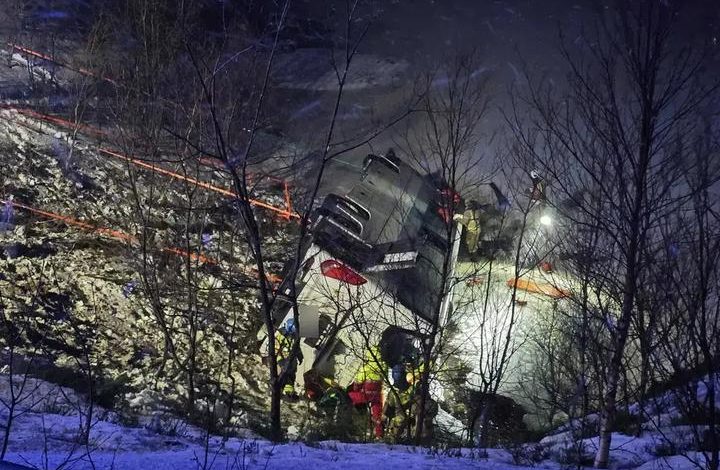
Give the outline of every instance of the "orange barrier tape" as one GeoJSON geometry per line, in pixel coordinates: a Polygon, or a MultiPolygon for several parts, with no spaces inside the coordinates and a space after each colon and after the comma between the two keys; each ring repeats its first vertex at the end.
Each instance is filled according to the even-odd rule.
{"type": "Polygon", "coordinates": [[[557,299],[570,297],[570,292],[566,290],[558,288],[548,283],[538,283],[531,280],[519,278],[511,278],[506,283],[508,287],[514,287],[520,290],[526,291],[531,293],[535,293],[548,296],[557,299]]]}
{"type": "MultiPolygon", "coordinates": [[[[39,209],[23,204],[13,200],[11,204],[13,206],[44,217],[50,219],[58,221],[70,226],[74,226],[90,232],[105,236],[109,238],[134,244],[139,242],[137,238],[123,231],[97,226],[71,217],[39,209]]],[[[162,251],[187,257],[204,263],[213,264],[217,264],[217,262],[208,257],[198,253],[190,252],[173,247],[162,248],[162,251]]],[[[0,201],[0,203],[5,203],[5,201],[0,201]]]]}
{"type": "MultiPolygon", "coordinates": [[[[39,209],[13,200],[11,203],[13,207],[16,207],[52,220],[58,221],[70,226],[77,227],[90,232],[105,236],[109,238],[134,244],[139,243],[137,238],[123,231],[98,226],[85,222],[81,221],[72,217],[39,209]]],[[[160,251],[189,258],[203,263],[215,265],[219,264],[217,261],[200,253],[187,251],[176,247],[165,247],[160,251]]],[[[272,273],[267,273],[266,278],[270,283],[279,284],[282,280],[282,278],[272,273]]],[[[258,277],[258,272],[256,268],[246,269],[246,273],[258,277]]],[[[8,202],[0,200],[0,204],[4,204],[8,202]]]]}
{"type": "MultiPolygon", "coordinates": [[[[76,226],[89,231],[94,231],[98,228],[92,225],[73,218],[50,212],[45,211],[28,206],[13,200],[11,203],[13,207],[17,207],[48,218],[60,221],[69,225],[76,226]]],[[[8,201],[0,201],[1,202],[7,205],[8,201]]]]}
{"type": "MultiPolygon", "coordinates": [[[[227,169],[227,167],[222,160],[215,157],[205,156],[207,157],[202,157],[198,160],[203,165],[223,170],[227,169]]],[[[260,178],[265,178],[278,183],[287,184],[285,180],[281,178],[270,175],[261,175],[260,178]]],[[[253,179],[257,176],[252,173],[248,174],[249,179],[253,179]]]]}
{"type": "MultiPolygon", "coordinates": [[[[173,178],[185,181],[195,185],[218,193],[228,197],[235,198],[239,197],[237,193],[226,188],[221,187],[165,169],[159,166],[151,164],[141,160],[129,157],[109,149],[98,147],[98,151],[129,162],[133,164],[173,178]]],[[[20,108],[9,106],[0,106],[12,110],[29,117],[67,127],[83,129],[99,135],[104,135],[104,132],[89,126],[77,124],[61,118],[41,113],[24,108],[20,108]]],[[[252,206],[256,206],[277,213],[286,220],[290,220],[291,218],[300,219],[300,215],[292,211],[287,183],[282,180],[269,176],[269,178],[275,179],[283,182],[286,207],[285,209],[277,207],[257,199],[249,198],[248,201],[252,206]]],[[[207,157],[200,160],[206,162],[213,161],[220,162],[216,159],[213,159],[207,157]]],[[[221,163],[213,163],[214,166],[221,163]]]]}
{"type": "MultiPolygon", "coordinates": [[[[49,55],[39,52],[18,44],[12,43],[7,43],[7,45],[14,49],[24,53],[28,55],[52,62],[64,68],[87,76],[98,77],[95,73],[83,68],[76,68],[49,55]]],[[[211,157],[201,159],[201,162],[205,160],[204,164],[218,168],[224,168],[223,163],[216,159],[211,157]],[[211,163],[212,160],[216,161],[211,163]]],[[[266,175],[267,178],[287,184],[284,180],[270,175],[266,175]]],[[[114,80],[104,76],[100,78],[111,83],[116,86],[119,84],[114,80]]],[[[64,120],[60,118],[53,118],[52,116],[44,115],[48,118],[57,119],[59,123],[64,120]]],[[[94,132],[101,134],[105,134],[104,132],[96,129],[94,132]]],[[[88,126],[82,126],[90,129],[92,129],[88,126]]],[[[68,123],[70,121],[64,121],[68,123]]],[[[288,211],[290,210],[288,206],[288,211]]]]}
{"type": "Polygon", "coordinates": [[[178,248],[172,247],[167,247],[162,249],[161,251],[175,254],[181,256],[186,257],[194,261],[198,261],[202,263],[212,264],[214,265],[218,264],[216,261],[199,253],[186,251],[178,248]]]}
{"type": "Polygon", "coordinates": [[[45,114],[26,108],[20,108],[3,104],[0,104],[0,108],[11,110],[28,117],[64,127],[81,130],[83,133],[94,134],[98,136],[106,136],[108,133],[92,126],[89,126],[84,124],[74,123],[68,120],[54,116],[45,114]]]}
{"type": "MultiPolygon", "coordinates": [[[[285,207],[284,211],[272,205],[276,209],[280,216],[286,220],[290,220],[292,218],[300,219],[299,214],[293,214],[291,200],[288,183],[284,179],[269,175],[262,175],[261,178],[265,178],[282,184],[285,207]]],[[[220,170],[226,170],[227,168],[225,164],[221,160],[214,157],[202,157],[198,160],[200,164],[220,170]]],[[[248,174],[250,180],[255,178],[255,174],[248,174]]],[[[251,204],[253,204],[253,200],[251,200],[251,204]]]]}
{"type": "MultiPolygon", "coordinates": [[[[188,182],[199,187],[216,192],[230,198],[239,198],[239,195],[232,190],[218,186],[190,177],[174,172],[150,163],[118,153],[108,149],[100,147],[97,151],[128,162],[140,167],[145,168],[172,178],[188,182]]],[[[300,218],[299,214],[293,213],[253,198],[248,198],[248,201],[251,205],[259,207],[278,213],[283,216],[289,218],[300,218]]]]}

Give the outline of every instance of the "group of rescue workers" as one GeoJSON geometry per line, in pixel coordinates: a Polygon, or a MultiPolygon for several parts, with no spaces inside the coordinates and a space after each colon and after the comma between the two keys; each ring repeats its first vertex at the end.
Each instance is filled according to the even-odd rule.
{"type": "MultiPolygon", "coordinates": [[[[411,437],[415,432],[420,404],[419,385],[424,366],[418,338],[409,331],[390,326],[382,335],[378,345],[367,348],[361,365],[352,383],[343,388],[332,379],[318,376],[312,371],[304,374],[305,397],[322,405],[328,403],[346,403],[362,413],[368,412],[373,436],[377,439],[385,439],[396,442],[411,437]]],[[[293,319],[288,319],[276,332],[276,354],[279,373],[284,373],[283,395],[286,401],[294,402],[300,398],[295,389],[297,361],[302,361],[302,356],[292,360],[292,347],[297,331],[293,319]]],[[[433,432],[432,421],[438,410],[437,403],[431,399],[426,402],[422,438],[429,439],[433,432]]]]}
{"type": "MultiPolygon", "coordinates": [[[[425,365],[421,359],[420,340],[413,332],[396,327],[389,327],[382,335],[378,345],[366,348],[362,364],[350,385],[343,388],[331,378],[320,377],[312,371],[305,374],[305,397],[319,403],[346,401],[356,409],[368,411],[373,434],[377,439],[385,438],[392,441],[400,441],[413,435],[416,428],[420,405],[419,384],[425,365]]],[[[292,348],[298,333],[293,319],[288,319],[276,332],[276,356],[279,373],[284,373],[283,395],[287,401],[296,401],[300,398],[295,389],[297,363],[303,359],[298,350],[293,359],[292,348]]],[[[480,246],[483,217],[488,208],[471,199],[465,207],[456,212],[453,219],[464,226],[466,247],[471,259],[475,258],[480,246]]],[[[528,192],[531,202],[545,205],[545,183],[536,170],[530,173],[532,187],[528,192]]],[[[436,401],[428,400],[425,407],[422,439],[429,439],[433,431],[433,419],[439,410],[436,401]]],[[[498,200],[497,210],[504,212],[509,208],[510,202],[494,184],[489,183],[498,200]]]]}
{"type": "MultiPolygon", "coordinates": [[[[464,208],[455,213],[454,219],[464,226],[464,231],[465,245],[469,256],[471,260],[475,260],[480,247],[481,237],[481,229],[487,222],[487,216],[491,211],[488,209],[489,205],[482,205],[476,200],[471,199],[467,203],[464,208]]],[[[543,207],[546,201],[546,184],[544,180],[536,170],[532,170],[529,175],[533,186],[527,191],[531,203],[543,207]]],[[[510,205],[510,202],[502,193],[494,183],[488,183],[497,198],[497,206],[495,209],[501,212],[506,212],[510,205]]]]}

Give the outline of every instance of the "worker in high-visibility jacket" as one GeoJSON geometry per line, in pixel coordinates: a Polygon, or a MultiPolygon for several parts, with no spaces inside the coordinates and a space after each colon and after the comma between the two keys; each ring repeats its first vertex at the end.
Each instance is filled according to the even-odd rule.
{"type": "Polygon", "coordinates": [[[383,438],[382,412],[383,408],[383,381],[387,374],[387,366],[381,357],[380,351],[378,347],[372,347],[366,352],[363,363],[356,374],[353,382],[348,389],[348,395],[353,405],[358,406],[365,405],[369,406],[374,435],[377,438],[383,438]]]}
{"type": "Polygon", "coordinates": [[[453,219],[461,223],[465,228],[465,241],[469,256],[474,259],[479,246],[481,231],[481,209],[479,203],[474,200],[470,200],[464,212],[455,215],[453,219]]]}
{"type": "Polygon", "coordinates": [[[386,420],[386,434],[393,442],[399,442],[409,437],[412,430],[410,429],[411,421],[411,403],[415,392],[413,387],[407,379],[406,368],[405,364],[397,364],[392,367],[391,373],[392,381],[392,385],[386,393],[385,401],[383,409],[383,414],[386,420]]]}
{"type": "MultiPolygon", "coordinates": [[[[409,439],[415,431],[420,413],[421,391],[420,380],[425,367],[424,363],[408,363],[395,365],[392,370],[393,385],[387,394],[383,413],[387,420],[387,435],[396,442],[409,439]]],[[[433,435],[433,421],[438,411],[438,404],[433,400],[429,398],[425,403],[425,409],[423,425],[422,440],[429,443],[433,435]]]]}
{"type": "Polygon", "coordinates": [[[281,375],[285,370],[285,375],[282,392],[284,398],[288,401],[297,401],[299,397],[295,390],[295,382],[298,362],[302,362],[302,356],[299,352],[297,358],[291,361],[291,353],[293,344],[297,336],[297,329],[295,325],[294,319],[291,318],[286,321],[284,325],[276,330],[275,345],[275,350],[278,369],[278,374],[281,375]]]}
{"type": "Polygon", "coordinates": [[[530,197],[531,201],[535,201],[541,203],[545,203],[546,199],[546,183],[537,170],[533,170],[530,174],[531,179],[532,183],[532,187],[530,191],[530,197]]]}

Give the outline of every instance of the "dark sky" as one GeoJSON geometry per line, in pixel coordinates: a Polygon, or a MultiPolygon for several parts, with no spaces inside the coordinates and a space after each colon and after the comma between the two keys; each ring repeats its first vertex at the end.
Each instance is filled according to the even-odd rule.
{"type": "MultiPolygon", "coordinates": [[[[638,0],[383,0],[381,13],[361,48],[364,52],[377,53],[410,60],[412,64],[421,67],[427,63],[433,64],[458,50],[476,49],[484,63],[495,68],[495,73],[516,75],[519,56],[531,63],[552,67],[557,57],[557,43],[559,26],[566,30],[568,38],[579,40],[581,26],[591,23],[597,9],[607,5],[620,5],[638,0]]],[[[720,0],[676,0],[682,14],[679,28],[689,34],[699,33],[706,37],[719,36],[720,0]]],[[[305,0],[301,3],[313,14],[320,18],[330,2],[326,0],[305,0]]],[[[341,11],[346,0],[335,0],[337,10],[341,11]]]]}
{"type": "MultiPolygon", "coordinates": [[[[494,89],[492,112],[488,115],[484,129],[487,135],[502,135],[505,125],[501,109],[509,109],[508,88],[512,85],[522,90],[524,85],[523,72],[523,61],[527,63],[530,74],[558,79],[564,76],[566,65],[560,56],[558,48],[560,27],[564,31],[566,39],[570,44],[593,40],[589,30],[602,8],[622,6],[634,0],[384,0],[382,11],[360,47],[361,52],[407,60],[412,71],[419,72],[460,51],[477,50],[479,68],[486,68],[491,77],[494,89]]],[[[678,47],[693,39],[708,41],[719,35],[720,0],[679,0],[677,35],[678,47]]],[[[503,152],[507,147],[502,138],[485,139],[479,149],[490,167],[504,161],[503,152]]],[[[301,3],[315,18],[322,17],[331,2],[312,0],[301,3]]],[[[362,94],[348,94],[347,103],[367,103],[373,90],[364,90],[362,94]]],[[[376,147],[381,149],[392,144],[390,135],[382,135],[376,142],[376,147]]],[[[379,97],[372,102],[380,108],[388,97],[379,97]]],[[[337,10],[341,12],[346,0],[335,0],[337,10]]]]}
{"type": "MultiPolygon", "coordinates": [[[[561,26],[570,42],[586,40],[580,26],[590,24],[595,17],[596,11],[606,5],[625,5],[639,0],[374,0],[381,11],[360,48],[360,52],[390,59],[399,59],[410,63],[403,80],[410,82],[414,75],[459,52],[477,50],[478,66],[492,77],[496,107],[507,105],[507,87],[512,84],[522,87],[523,60],[531,72],[553,77],[562,77],[564,65],[558,54],[558,31],[561,26]]],[[[679,42],[696,33],[707,40],[719,36],[720,0],[674,0],[681,8],[679,42]]],[[[348,110],[377,108],[379,118],[397,103],[401,88],[392,90],[368,89],[348,93],[343,113],[350,114],[348,110]]],[[[293,93],[283,105],[288,116],[323,117],[330,93],[293,93]],[[312,113],[302,114],[309,106],[315,106],[312,113]]],[[[347,0],[292,0],[291,14],[295,22],[310,19],[323,22],[332,7],[342,12],[347,0]]],[[[45,8],[27,10],[39,20],[46,13],[78,11],[77,16],[86,11],[78,6],[93,4],[84,0],[36,0],[45,8]]],[[[209,9],[228,8],[251,0],[203,0],[209,9]]],[[[308,134],[308,119],[297,119],[288,126],[301,125],[300,134],[308,134]]],[[[253,0],[254,4],[275,11],[271,0],[253,0]]],[[[349,120],[348,127],[353,131],[360,123],[349,120]]],[[[326,26],[338,30],[340,25],[331,23],[326,26]]],[[[318,119],[319,131],[324,123],[324,119],[318,119]]],[[[365,7],[372,2],[363,0],[365,7]]],[[[63,27],[63,35],[70,29],[63,27]]],[[[120,0],[104,0],[109,3],[120,0]]],[[[493,119],[496,124],[501,120],[493,119]]]]}

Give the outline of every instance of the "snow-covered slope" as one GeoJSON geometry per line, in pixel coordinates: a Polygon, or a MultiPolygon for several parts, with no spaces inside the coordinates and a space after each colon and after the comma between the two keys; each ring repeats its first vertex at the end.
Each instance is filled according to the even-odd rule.
{"type": "MultiPolygon", "coordinates": [[[[586,457],[592,455],[597,446],[597,437],[575,440],[568,426],[538,443],[502,449],[433,449],[400,445],[378,444],[349,444],[336,441],[271,443],[244,429],[238,429],[236,437],[225,438],[209,434],[167,413],[155,411],[137,415],[133,423],[122,423],[118,415],[99,407],[95,408],[87,445],[78,438],[88,405],[81,396],[71,390],[30,378],[26,386],[27,396],[11,429],[7,461],[38,468],[107,469],[170,469],[174,470],[207,469],[367,469],[471,469],[508,470],[534,467],[550,469],[575,468],[569,457],[579,446],[586,457]]],[[[648,470],[687,470],[703,467],[705,456],[688,448],[680,455],[671,455],[669,442],[680,443],[689,431],[687,426],[670,426],[653,427],[645,422],[640,438],[614,433],[610,468],[648,470]]],[[[0,374],[0,398],[8,401],[8,374],[0,374]]],[[[6,422],[7,410],[2,410],[2,420],[6,422]]]]}
{"type": "MultiPolygon", "coordinates": [[[[345,469],[378,468],[447,469],[480,468],[510,470],[511,455],[502,451],[491,451],[487,458],[479,458],[477,451],[467,450],[446,452],[422,448],[376,444],[347,444],[334,441],[311,443],[294,442],[276,445],[261,439],[249,431],[240,431],[241,436],[224,439],[218,436],[208,436],[201,430],[169,415],[156,414],[140,416],[132,426],[119,423],[116,414],[97,407],[87,444],[82,443],[78,436],[87,404],[75,393],[38,380],[31,379],[27,386],[33,392],[27,401],[31,406],[21,408],[11,430],[7,461],[38,468],[107,469],[156,469],[188,470],[200,468],[213,469],[287,469],[304,468],[345,469]]],[[[8,375],[0,375],[0,391],[4,400],[8,398],[8,375]]]]}

